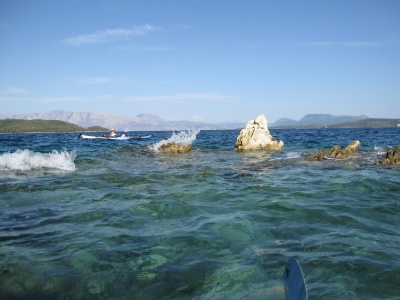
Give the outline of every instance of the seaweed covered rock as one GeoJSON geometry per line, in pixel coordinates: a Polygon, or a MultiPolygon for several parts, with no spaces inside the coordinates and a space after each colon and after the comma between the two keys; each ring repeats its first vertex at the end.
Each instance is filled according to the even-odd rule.
{"type": "Polygon", "coordinates": [[[327,157],[329,153],[323,150],[322,150],[320,151],[319,151],[309,156],[305,157],[305,160],[313,161],[318,160],[322,160],[326,158],[324,157],[327,157]]]}
{"type": "Polygon", "coordinates": [[[159,150],[164,152],[175,153],[185,153],[191,151],[192,147],[192,145],[191,144],[184,146],[181,145],[176,143],[167,143],[167,144],[160,146],[159,150]]]}
{"type": "Polygon", "coordinates": [[[385,157],[378,161],[378,164],[381,165],[400,165],[400,146],[396,147],[396,148],[388,150],[385,157]]]}
{"type": "Polygon", "coordinates": [[[355,156],[359,149],[361,144],[357,139],[356,141],[352,141],[345,149],[341,150],[340,146],[336,145],[329,151],[326,151],[322,150],[312,155],[305,158],[307,160],[322,160],[328,157],[329,158],[343,159],[355,156]]]}
{"type": "Polygon", "coordinates": [[[283,141],[276,141],[274,137],[269,133],[267,126],[268,122],[264,115],[259,115],[255,120],[251,120],[247,122],[246,127],[242,129],[235,143],[235,149],[240,150],[258,150],[277,151],[281,151],[284,149],[284,145],[283,141]]]}

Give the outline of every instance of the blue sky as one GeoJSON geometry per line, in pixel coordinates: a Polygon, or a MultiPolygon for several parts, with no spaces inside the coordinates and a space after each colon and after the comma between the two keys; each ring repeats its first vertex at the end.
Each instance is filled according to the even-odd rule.
{"type": "Polygon", "coordinates": [[[263,112],[271,123],[283,117],[299,120],[307,113],[327,113],[337,115],[366,115],[370,117],[400,118],[400,1],[373,0],[345,1],[337,0],[289,1],[199,0],[151,1],[68,0],[62,1],[0,0],[0,114],[15,114],[58,110],[106,112],[119,115],[134,116],[143,112],[155,114],[165,119],[209,122],[248,121],[263,112]]]}

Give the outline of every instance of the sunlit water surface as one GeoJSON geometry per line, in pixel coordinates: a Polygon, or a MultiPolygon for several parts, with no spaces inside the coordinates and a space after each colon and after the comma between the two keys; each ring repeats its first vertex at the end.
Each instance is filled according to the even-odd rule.
{"type": "Polygon", "coordinates": [[[6,299],[242,299],[285,299],[282,277],[284,267],[288,257],[295,257],[302,266],[310,299],[399,299],[400,288],[400,168],[375,165],[389,147],[400,145],[400,129],[378,129],[270,130],[274,137],[285,142],[285,151],[272,153],[255,151],[241,152],[232,149],[239,131],[205,131],[188,133],[150,132],[152,139],[139,141],[81,140],[76,133],[0,135],[0,299],[6,299]],[[356,157],[343,160],[305,161],[304,157],[322,149],[328,150],[336,144],[344,147],[356,138],[362,144],[356,157]],[[157,152],[157,146],[167,139],[184,140],[193,139],[193,150],[187,154],[165,154],[157,152]]]}

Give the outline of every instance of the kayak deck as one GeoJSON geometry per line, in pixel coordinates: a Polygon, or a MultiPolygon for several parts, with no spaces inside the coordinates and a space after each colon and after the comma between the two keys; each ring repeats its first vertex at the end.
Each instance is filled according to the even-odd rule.
{"type": "Polygon", "coordinates": [[[116,137],[100,136],[94,136],[82,134],[80,134],[78,138],[79,140],[80,138],[87,139],[96,139],[115,140],[120,140],[139,139],[147,139],[151,137],[151,135],[143,136],[120,136],[116,137]]]}
{"type": "Polygon", "coordinates": [[[295,258],[290,258],[287,262],[284,270],[283,277],[285,285],[285,290],[286,300],[308,300],[308,295],[307,290],[304,278],[301,268],[298,262],[295,258]]]}

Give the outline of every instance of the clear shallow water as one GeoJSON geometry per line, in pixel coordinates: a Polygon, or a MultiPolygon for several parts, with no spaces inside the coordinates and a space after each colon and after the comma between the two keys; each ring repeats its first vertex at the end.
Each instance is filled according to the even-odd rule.
{"type": "Polygon", "coordinates": [[[156,153],[153,145],[171,136],[172,132],[152,132],[154,138],[144,141],[77,140],[77,134],[0,135],[0,298],[46,298],[95,299],[104,298],[133,299],[284,299],[282,275],[288,257],[296,257],[303,269],[310,299],[398,299],[400,292],[400,168],[378,166],[374,164],[386,151],[386,147],[400,145],[400,130],[385,129],[271,130],[272,136],[285,141],[285,151],[277,153],[233,151],[233,146],[239,131],[202,131],[198,133],[191,153],[176,155],[156,153]],[[304,156],[322,149],[328,150],[337,144],[343,147],[356,138],[362,142],[358,157],[346,160],[304,161],[304,156]]]}

